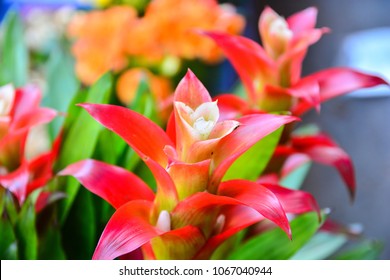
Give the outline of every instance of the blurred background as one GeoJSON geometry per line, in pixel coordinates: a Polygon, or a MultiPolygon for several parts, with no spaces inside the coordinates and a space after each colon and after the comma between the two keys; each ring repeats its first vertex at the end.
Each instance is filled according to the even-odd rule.
{"type": "MultiPolygon", "coordinates": [[[[334,169],[314,164],[304,184],[304,188],[314,194],[321,207],[328,207],[332,210],[331,217],[342,224],[358,223],[362,226],[364,235],[370,239],[382,241],[386,244],[381,258],[390,260],[390,219],[386,216],[390,214],[390,130],[387,122],[390,118],[390,91],[384,87],[352,93],[346,96],[337,98],[324,104],[321,109],[321,114],[310,112],[304,116],[304,122],[318,124],[321,129],[332,137],[351,157],[355,165],[357,184],[356,200],[352,203],[340,178],[334,169]]],[[[280,14],[286,17],[309,6],[315,6],[319,10],[317,27],[329,27],[332,31],[311,47],[303,67],[304,75],[333,66],[349,66],[381,75],[390,81],[390,18],[388,12],[390,8],[390,0],[329,0],[325,1],[315,0],[285,1],[238,0],[234,1],[219,1],[233,3],[247,19],[247,25],[244,34],[260,42],[257,27],[257,22],[260,13],[267,4],[280,14]]],[[[31,7],[38,4],[53,8],[65,5],[88,9],[87,1],[44,0],[38,1],[12,1],[0,0],[0,19],[4,16],[7,9],[12,5],[31,7]]],[[[228,62],[223,62],[220,68],[221,78],[211,91],[215,94],[228,91],[237,80],[235,73],[228,62]]]]}

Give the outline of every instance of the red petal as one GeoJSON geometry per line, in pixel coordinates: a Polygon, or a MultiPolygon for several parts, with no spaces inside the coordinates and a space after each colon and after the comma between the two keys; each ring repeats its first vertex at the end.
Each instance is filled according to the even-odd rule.
{"type": "Polygon", "coordinates": [[[16,90],[15,95],[15,102],[12,110],[11,115],[13,119],[18,119],[26,113],[36,109],[39,105],[41,100],[41,93],[38,87],[32,86],[30,85],[23,88],[20,88],[16,90]]]}
{"type": "Polygon", "coordinates": [[[314,28],[315,28],[316,23],[317,19],[317,12],[318,14],[317,8],[314,7],[310,7],[294,14],[287,18],[287,22],[289,26],[289,27],[293,32],[295,34],[310,30],[314,28]]]}
{"type": "Polygon", "coordinates": [[[27,194],[28,194],[40,187],[44,186],[47,182],[53,178],[53,166],[58,154],[60,148],[62,137],[62,133],[60,133],[57,138],[54,142],[51,151],[38,157],[31,161],[28,165],[30,176],[30,181],[27,190],[27,194]]]}
{"type": "Polygon", "coordinates": [[[290,85],[296,84],[301,78],[302,64],[308,50],[309,46],[315,43],[321,38],[323,34],[329,31],[329,29],[325,28],[319,29],[313,29],[309,31],[301,33],[296,36],[294,36],[290,42],[288,49],[286,51],[279,59],[280,68],[289,69],[289,73],[284,74],[289,75],[290,79],[289,78],[290,85]]]}
{"type": "Polygon", "coordinates": [[[306,154],[300,153],[295,153],[293,154],[287,158],[283,165],[283,167],[281,171],[281,176],[282,178],[288,175],[295,170],[301,166],[309,162],[310,160],[310,156],[309,158],[306,154]]]}
{"type": "Polygon", "coordinates": [[[199,80],[192,71],[188,69],[188,70],[185,76],[179,83],[176,89],[174,96],[174,101],[182,102],[191,108],[195,109],[205,102],[210,102],[212,101],[209,93],[202,83],[199,80]]]}
{"type": "Polygon", "coordinates": [[[139,178],[125,169],[102,162],[90,159],[91,160],[84,160],[70,165],[59,173],[59,175],[70,175],[74,177],[91,192],[99,196],[111,204],[114,208],[118,208],[130,201],[135,200],[145,200],[152,201],[154,198],[154,192],[139,178]]]}
{"type": "MultiPolygon", "coordinates": [[[[137,249],[127,254],[123,255],[118,258],[121,260],[143,260],[144,258],[143,254],[143,250],[140,248],[137,249]]],[[[144,246],[146,246],[145,244],[144,246]]]]}
{"type": "Polygon", "coordinates": [[[147,201],[132,201],[122,206],[116,211],[108,222],[101,236],[93,256],[93,259],[113,259],[117,257],[131,252],[148,242],[153,238],[159,235],[160,233],[156,228],[149,223],[149,216],[152,203],[147,201]]]}
{"type": "Polygon", "coordinates": [[[213,193],[216,189],[223,176],[231,165],[239,156],[264,137],[276,130],[283,125],[291,122],[297,120],[297,118],[289,116],[282,116],[267,114],[257,114],[253,115],[248,115],[238,119],[241,124],[237,129],[220,141],[216,149],[212,158],[212,175],[209,186],[210,186],[209,191],[213,193]]]}
{"type": "Polygon", "coordinates": [[[157,215],[163,210],[171,211],[175,207],[178,202],[178,194],[174,183],[171,177],[164,168],[154,161],[146,157],[145,162],[153,174],[156,180],[157,186],[157,190],[155,199],[155,203],[156,209],[158,213],[154,213],[157,215]]]}
{"type": "Polygon", "coordinates": [[[30,177],[30,182],[28,185],[27,194],[29,194],[35,190],[45,185],[53,176],[52,170],[53,160],[52,155],[51,153],[47,153],[35,159],[31,162],[28,165],[30,177]]]}
{"type": "Polygon", "coordinates": [[[187,225],[192,225],[197,227],[203,230],[203,232],[206,236],[211,234],[214,228],[210,228],[210,221],[217,218],[223,206],[249,206],[238,200],[225,196],[218,195],[214,195],[207,192],[202,192],[191,196],[180,202],[172,212],[171,214],[172,228],[180,228],[187,225]]]}
{"type": "Polygon", "coordinates": [[[273,192],[259,184],[258,183],[245,180],[232,180],[221,183],[219,190],[220,195],[231,197],[256,210],[262,215],[276,224],[285,231],[287,235],[291,238],[291,229],[285,212],[277,196],[273,192]]]}
{"type": "Polygon", "coordinates": [[[19,168],[12,172],[6,175],[2,176],[0,176],[0,185],[11,192],[17,199],[19,203],[19,205],[22,205],[26,198],[27,194],[27,186],[29,179],[28,164],[25,162],[21,164],[19,168]]]}
{"type": "Polygon", "coordinates": [[[261,184],[265,183],[274,184],[278,184],[279,182],[279,178],[277,174],[275,173],[269,173],[271,174],[266,174],[259,177],[256,181],[257,183],[261,184]]]}
{"type": "Polygon", "coordinates": [[[221,188],[220,195],[214,195],[205,192],[196,194],[180,202],[172,213],[172,224],[175,229],[190,224],[198,227],[202,229],[206,235],[211,233],[213,229],[209,228],[211,219],[222,213],[220,211],[222,206],[246,206],[256,211],[260,214],[259,219],[264,216],[277,224],[291,237],[291,232],[286,215],[276,196],[266,188],[259,185],[257,183],[244,180],[234,180],[221,183],[221,188]]]}
{"type": "Polygon", "coordinates": [[[164,167],[168,164],[168,160],[163,150],[166,145],[173,145],[173,143],[162,129],[157,125],[137,112],[132,111],[123,107],[112,105],[90,104],[81,104],[80,106],[84,108],[100,123],[120,136],[142,157],[146,156],[157,162],[164,167]]]}
{"type": "Polygon", "coordinates": [[[354,169],[352,161],[348,154],[329,138],[322,134],[318,135],[311,136],[293,137],[293,147],[297,149],[300,152],[304,153],[309,156],[312,160],[322,164],[333,166],[336,168],[343,179],[348,188],[351,198],[353,199],[355,195],[355,187],[356,189],[354,169]]]}
{"type": "Polygon", "coordinates": [[[263,186],[272,191],[276,196],[279,200],[285,212],[295,214],[299,214],[307,212],[315,211],[318,213],[319,221],[321,218],[321,214],[320,209],[317,202],[313,196],[309,193],[303,191],[297,190],[293,190],[277,185],[264,183],[263,186]]]}
{"type": "Polygon", "coordinates": [[[12,123],[12,127],[11,125],[10,130],[14,131],[20,129],[28,129],[33,126],[50,122],[57,114],[58,113],[54,110],[47,108],[39,108],[37,109],[29,112],[25,114],[18,119],[13,122],[12,123]]]}
{"type": "MultiPolygon", "coordinates": [[[[332,68],[324,70],[315,73],[302,79],[299,83],[311,83],[316,80],[320,87],[320,96],[321,102],[323,102],[340,95],[346,94],[355,90],[372,87],[380,85],[388,85],[388,82],[378,76],[372,75],[347,68],[332,68]]],[[[301,115],[313,106],[305,102],[300,102],[293,110],[294,115],[301,115]]]]}
{"type": "Polygon", "coordinates": [[[305,150],[305,153],[310,156],[312,160],[324,164],[334,166],[339,172],[348,188],[350,194],[353,200],[355,193],[355,180],[354,169],[352,161],[346,152],[339,147],[318,146],[305,150]]]}
{"type": "Polygon", "coordinates": [[[41,212],[44,208],[50,204],[55,202],[56,201],[62,199],[66,197],[66,194],[64,193],[58,192],[54,192],[42,191],[39,195],[36,202],[35,207],[35,212],[37,213],[41,212]]]}
{"type": "Polygon", "coordinates": [[[326,219],[320,229],[322,231],[331,232],[329,233],[338,234],[342,234],[347,235],[350,239],[357,238],[361,238],[362,236],[362,227],[359,225],[353,226],[352,224],[351,226],[342,224],[330,219],[326,219]]]}
{"type": "Polygon", "coordinates": [[[300,98],[306,102],[307,103],[311,104],[311,106],[316,108],[317,111],[321,110],[320,109],[321,98],[320,95],[320,89],[319,84],[315,81],[310,81],[312,82],[307,82],[303,83],[299,82],[292,87],[288,89],[287,90],[290,95],[296,97],[300,98]]]}
{"type": "Polygon", "coordinates": [[[250,109],[249,105],[247,101],[235,95],[231,94],[223,94],[216,96],[214,99],[218,101],[218,107],[220,111],[220,116],[219,121],[228,120],[232,120],[237,118],[245,114],[245,112],[249,111],[250,109]]]}
{"type": "Polygon", "coordinates": [[[278,77],[276,65],[268,56],[260,45],[256,42],[250,39],[240,36],[236,36],[222,33],[212,32],[204,32],[204,34],[213,39],[222,49],[224,53],[236,70],[247,90],[249,95],[249,99],[253,102],[257,101],[258,92],[261,92],[263,86],[267,83],[272,83],[272,81],[278,77]]]}

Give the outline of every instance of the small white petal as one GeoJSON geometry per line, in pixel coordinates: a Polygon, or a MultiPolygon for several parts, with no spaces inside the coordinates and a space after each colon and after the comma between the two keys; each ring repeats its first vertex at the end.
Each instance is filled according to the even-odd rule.
{"type": "Polygon", "coordinates": [[[214,121],[208,121],[201,117],[196,120],[193,126],[193,127],[199,134],[202,139],[207,139],[212,130],[213,130],[215,123],[214,121]]]}
{"type": "Polygon", "coordinates": [[[226,219],[225,215],[222,214],[217,217],[216,223],[214,227],[214,233],[215,235],[221,233],[225,225],[226,219]]]}
{"type": "Polygon", "coordinates": [[[218,121],[219,117],[219,109],[216,101],[213,102],[206,102],[202,104],[197,108],[196,108],[191,117],[192,117],[193,122],[194,121],[202,117],[206,120],[208,121],[212,121],[215,123],[218,121]]]}
{"type": "Polygon", "coordinates": [[[281,17],[278,18],[271,22],[270,29],[270,33],[277,36],[278,38],[286,40],[286,41],[290,39],[293,35],[292,31],[290,30],[286,21],[281,17]]]}
{"type": "Polygon", "coordinates": [[[5,116],[9,115],[10,112],[14,103],[15,91],[12,85],[9,84],[2,87],[0,87],[0,116],[5,116]]]}
{"type": "Polygon", "coordinates": [[[164,210],[160,212],[156,225],[157,228],[164,232],[167,232],[171,230],[171,221],[169,212],[165,210],[164,210]]]}

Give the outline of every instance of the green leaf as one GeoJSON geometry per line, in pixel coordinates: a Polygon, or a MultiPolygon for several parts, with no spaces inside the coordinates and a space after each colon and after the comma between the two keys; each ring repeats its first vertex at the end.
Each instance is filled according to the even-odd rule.
{"type": "MultiPolygon", "coordinates": [[[[135,99],[132,103],[129,108],[132,110],[137,112],[156,123],[161,125],[159,117],[158,118],[156,107],[157,105],[151,92],[150,89],[147,78],[142,78],[140,82],[139,86],[138,86],[135,99]]],[[[134,170],[140,162],[140,158],[130,146],[126,151],[123,162],[124,167],[129,170],[134,170]]]]}
{"type": "Polygon", "coordinates": [[[92,198],[95,212],[96,220],[96,239],[100,236],[112,215],[114,214],[115,210],[111,205],[100,197],[92,195],[92,198]]]}
{"type": "Polygon", "coordinates": [[[377,241],[365,240],[365,241],[342,253],[341,253],[334,258],[337,260],[374,260],[379,259],[384,247],[384,243],[377,241]]]}
{"type": "MultiPolygon", "coordinates": [[[[47,88],[44,101],[44,105],[55,109],[60,112],[65,112],[77,91],[80,86],[74,72],[74,62],[72,57],[66,49],[66,46],[61,45],[60,42],[56,42],[52,48],[49,55],[49,59],[46,66],[47,88]]],[[[64,118],[56,118],[49,124],[50,132],[53,139],[58,134],[64,121],[64,118]]]]}
{"type": "MultiPolygon", "coordinates": [[[[92,154],[100,132],[103,127],[84,110],[78,112],[78,116],[73,118],[70,126],[69,124],[65,127],[68,129],[65,133],[61,150],[61,154],[59,160],[59,168],[63,168],[72,163],[87,158],[92,154]]],[[[112,82],[112,77],[110,74],[106,74],[92,86],[87,95],[85,102],[90,103],[107,103],[111,92],[112,82]]],[[[77,113],[78,110],[74,110],[68,114],[71,118],[70,113],[77,113]]],[[[72,106],[76,106],[76,104],[72,104],[72,106]]],[[[80,98],[79,95],[75,98],[80,98]]]]}
{"type": "Polygon", "coordinates": [[[153,122],[158,123],[160,121],[157,115],[157,111],[156,109],[157,105],[155,100],[151,92],[150,87],[148,83],[148,79],[143,77],[140,81],[139,85],[136,92],[135,99],[130,106],[130,109],[139,113],[153,121],[153,122]]]}
{"type": "Polygon", "coordinates": [[[292,240],[289,240],[285,233],[280,228],[276,228],[251,238],[247,241],[236,248],[228,257],[229,259],[236,260],[255,260],[259,259],[266,260],[284,260],[288,259],[296,253],[315,233],[321,225],[318,221],[317,213],[313,212],[301,215],[296,218],[290,223],[292,231],[292,240]]]}
{"type": "Polygon", "coordinates": [[[76,121],[79,115],[82,110],[83,109],[75,104],[84,103],[88,95],[88,93],[85,89],[83,90],[79,90],[75,95],[70,103],[70,104],[67,111],[62,130],[63,130],[63,134],[61,138],[66,139],[67,135],[69,132],[71,127],[76,121]]]}
{"type": "Polygon", "coordinates": [[[0,230],[1,234],[0,243],[0,259],[3,260],[13,260],[17,259],[17,253],[16,240],[12,226],[12,225],[8,219],[0,219],[0,230]]]}
{"type": "Polygon", "coordinates": [[[15,260],[18,258],[17,253],[17,247],[16,238],[14,232],[13,226],[16,222],[17,218],[17,213],[15,208],[15,204],[13,200],[12,195],[9,191],[5,189],[0,186],[0,231],[1,235],[0,242],[0,260],[15,260]]]}
{"type": "Polygon", "coordinates": [[[66,255],[68,259],[91,259],[95,247],[97,243],[96,220],[95,211],[93,205],[92,193],[82,187],[77,193],[77,195],[62,230],[62,240],[66,255]]]}
{"type": "Polygon", "coordinates": [[[282,133],[284,127],[281,127],[258,142],[236,160],[228,170],[225,175],[223,180],[240,179],[245,179],[254,181],[258,179],[262,172],[265,168],[270,160],[282,133]]]}
{"type": "Polygon", "coordinates": [[[288,188],[297,190],[300,189],[304,181],[305,180],[310,169],[312,164],[311,162],[307,162],[293,171],[282,179],[279,183],[283,186],[288,188]]]}
{"type": "Polygon", "coordinates": [[[3,215],[4,208],[5,206],[6,199],[5,195],[6,197],[6,192],[5,188],[0,187],[0,217],[4,216],[3,215]]]}
{"type": "MultiPolygon", "coordinates": [[[[78,112],[77,117],[73,116],[70,121],[65,123],[65,128],[67,129],[64,133],[63,143],[62,145],[57,167],[60,170],[71,164],[84,159],[91,158],[94,152],[100,133],[103,128],[100,124],[89,115],[84,109],[78,112]]],[[[112,87],[112,75],[108,73],[103,76],[93,85],[89,91],[85,101],[89,103],[106,103],[109,101],[112,87]]],[[[60,204],[61,209],[60,214],[61,215],[60,219],[61,223],[64,221],[77,193],[79,186],[77,181],[70,177],[66,177],[59,180],[61,187],[67,195],[67,199],[63,200],[60,204]]],[[[77,110],[73,110],[69,113],[77,113],[77,110]]],[[[80,98],[78,94],[75,99],[80,98]]]]}
{"type": "Polygon", "coordinates": [[[333,234],[325,232],[319,232],[314,235],[312,239],[301,248],[291,259],[294,260],[322,260],[327,258],[333,254],[341,248],[348,240],[346,236],[342,234],[333,234]]]}
{"type": "Polygon", "coordinates": [[[157,189],[157,186],[156,181],[152,173],[149,168],[143,161],[139,161],[139,162],[136,167],[135,165],[134,172],[138,177],[139,177],[154,191],[158,190],[157,189]]]}
{"type": "Polygon", "coordinates": [[[107,163],[113,164],[117,164],[118,161],[127,146],[126,142],[120,137],[116,134],[109,130],[105,129],[100,132],[97,146],[96,151],[97,152],[96,157],[107,163]]]}
{"type": "Polygon", "coordinates": [[[212,260],[221,260],[225,259],[227,255],[229,255],[232,249],[233,248],[237,247],[242,241],[245,236],[247,229],[244,229],[235,234],[222,243],[213,253],[211,257],[212,260]]]}
{"type": "Polygon", "coordinates": [[[40,237],[39,242],[39,259],[48,260],[65,260],[66,258],[64,251],[62,247],[61,238],[61,232],[54,226],[56,225],[52,225],[46,229],[43,235],[43,236],[40,237]]]}
{"type": "Polygon", "coordinates": [[[136,167],[140,162],[140,158],[133,149],[129,147],[126,152],[123,165],[127,170],[134,170],[136,167]]]}
{"type": "Polygon", "coordinates": [[[34,205],[32,204],[31,199],[27,199],[24,203],[15,226],[15,234],[17,241],[18,249],[18,253],[19,259],[35,260],[38,256],[38,237],[35,224],[36,218],[34,205]]]}
{"type": "Polygon", "coordinates": [[[27,81],[29,65],[28,64],[28,52],[24,40],[22,21],[18,13],[11,9],[7,14],[4,20],[4,30],[3,43],[1,47],[0,82],[1,85],[11,83],[16,87],[20,87],[25,85],[27,81]]]}
{"type": "Polygon", "coordinates": [[[18,217],[18,212],[16,208],[16,204],[15,200],[13,196],[9,191],[5,191],[3,195],[3,198],[4,206],[3,206],[6,212],[6,214],[9,220],[13,226],[16,224],[18,217]]]}

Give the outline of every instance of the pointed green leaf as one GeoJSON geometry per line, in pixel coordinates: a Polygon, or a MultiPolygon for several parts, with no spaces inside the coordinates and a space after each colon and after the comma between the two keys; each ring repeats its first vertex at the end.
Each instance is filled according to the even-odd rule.
{"type": "MultiPolygon", "coordinates": [[[[156,108],[156,103],[150,91],[150,86],[149,88],[148,82],[146,78],[141,78],[140,82],[136,92],[134,101],[130,104],[129,108],[134,111],[138,112],[156,123],[158,123],[157,113],[156,108]]],[[[140,158],[137,154],[132,148],[128,147],[127,149],[122,163],[125,168],[129,170],[134,170],[140,162],[140,158]]]]}
{"type": "Polygon", "coordinates": [[[283,128],[279,128],[279,129],[267,136],[262,139],[236,160],[228,170],[223,179],[224,181],[234,179],[245,179],[255,181],[261,174],[264,169],[267,165],[273,153],[280,138],[283,128]]]}
{"type": "Polygon", "coordinates": [[[1,234],[0,243],[0,259],[2,260],[13,259],[17,259],[16,240],[11,223],[8,219],[0,219],[0,230],[1,234]]]}
{"type": "MultiPolygon", "coordinates": [[[[83,110],[78,113],[78,115],[70,125],[65,124],[68,130],[65,133],[57,167],[59,169],[63,169],[70,164],[80,160],[89,158],[93,155],[98,139],[100,133],[103,127],[84,110],[83,110]]],[[[112,85],[112,75],[107,73],[98,80],[90,89],[85,101],[91,103],[106,103],[109,101],[112,85]]],[[[61,178],[60,182],[63,191],[67,193],[67,198],[60,203],[61,208],[60,217],[62,223],[65,219],[79,188],[79,183],[75,180],[71,178],[61,178]]],[[[72,112],[77,112],[76,110],[72,112]]]]}
{"type": "Polygon", "coordinates": [[[289,259],[296,260],[322,260],[327,258],[333,254],[341,248],[348,240],[346,236],[341,234],[332,234],[325,232],[319,232],[314,235],[312,239],[307,243],[293,256],[289,259]]]}
{"type": "Polygon", "coordinates": [[[24,40],[22,21],[18,13],[11,9],[7,14],[4,20],[4,34],[1,49],[0,80],[0,84],[13,83],[15,87],[20,87],[25,85],[27,81],[28,71],[28,52],[24,40]]]}
{"type": "MultiPolygon", "coordinates": [[[[49,59],[46,66],[47,88],[46,90],[44,104],[49,107],[55,109],[60,112],[66,112],[67,109],[73,97],[76,93],[79,87],[79,83],[74,72],[74,62],[72,57],[64,45],[57,41],[52,48],[49,55],[49,59]]],[[[64,118],[56,118],[49,125],[51,136],[54,138],[58,133],[64,121],[64,118]]]]}
{"type": "MultiPolygon", "coordinates": [[[[156,102],[151,94],[147,79],[143,78],[140,82],[136,92],[135,99],[130,106],[130,110],[131,109],[143,115],[154,122],[159,124],[159,119],[157,113],[156,106],[157,106],[156,102]]],[[[124,167],[129,170],[133,170],[140,162],[140,158],[135,151],[131,148],[127,148],[123,162],[124,167]]]]}
{"type": "Polygon", "coordinates": [[[126,153],[123,160],[123,165],[126,169],[130,170],[134,170],[141,161],[140,158],[134,150],[130,147],[129,146],[126,150],[126,153]]]}
{"type": "Polygon", "coordinates": [[[62,230],[62,240],[66,255],[68,259],[83,259],[87,260],[92,258],[93,251],[97,243],[98,234],[96,228],[96,218],[93,205],[92,193],[82,187],[78,192],[62,230]]]}
{"type": "Polygon", "coordinates": [[[38,255],[38,236],[36,230],[35,222],[36,220],[35,209],[29,198],[24,204],[19,215],[17,222],[15,226],[15,235],[17,240],[18,250],[18,255],[19,259],[32,260],[37,259],[38,255]]]}
{"type": "Polygon", "coordinates": [[[66,258],[61,242],[61,234],[59,230],[53,225],[52,225],[44,232],[43,236],[40,237],[39,242],[39,259],[46,260],[65,260],[66,258]]]}
{"type": "Polygon", "coordinates": [[[82,110],[82,108],[75,105],[85,102],[85,101],[88,96],[88,91],[84,89],[83,90],[79,90],[74,96],[69,105],[67,111],[63,126],[63,139],[65,139],[70,130],[71,126],[75,123],[79,115],[82,110]]]}
{"type": "MultiPolygon", "coordinates": [[[[307,242],[308,242],[320,226],[317,213],[311,212],[297,217],[290,223],[292,231],[292,240],[289,239],[281,229],[277,228],[266,232],[251,238],[246,242],[237,247],[230,255],[228,258],[234,260],[253,260],[257,259],[270,260],[283,260],[288,259],[293,255],[307,242]]],[[[326,218],[324,216],[322,220],[326,218]]]]}
{"type": "Polygon", "coordinates": [[[119,136],[113,132],[109,130],[101,130],[98,140],[98,143],[95,154],[97,158],[107,163],[113,164],[117,164],[119,160],[127,146],[126,142],[119,136]]]}
{"type": "Polygon", "coordinates": [[[136,92],[135,99],[130,106],[130,109],[139,113],[150,119],[155,122],[158,120],[157,115],[156,104],[152,94],[151,93],[147,78],[146,80],[144,77],[140,82],[136,92]]]}
{"type": "Polygon", "coordinates": [[[16,208],[16,204],[13,196],[9,191],[5,191],[2,199],[4,200],[4,210],[6,213],[7,217],[12,225],[15,226],[16,223],[18,218],[18,212],[16,208]]]}
{"type": "Polygon", "coordinates": [[[281,185],[288,188],[297,190],[300,189],[310,169],[312,164],[311,162],[307,162],[293,171],[289,174],[281,179],[280,184],[281,185]]]}

